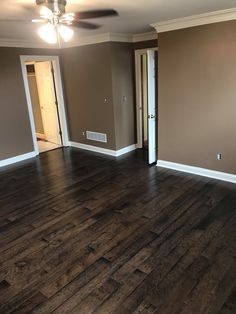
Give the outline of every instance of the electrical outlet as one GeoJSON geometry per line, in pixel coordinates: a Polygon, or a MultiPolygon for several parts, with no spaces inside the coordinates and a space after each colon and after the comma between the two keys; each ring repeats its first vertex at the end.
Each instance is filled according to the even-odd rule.
{"type": "Polygon", "coordinates": [[[222,154],[220,153],[218,153],[216,157],[217,157],[217,160],[222,160],[222,154]]]}
{"type": "Polygon", "coordinates": [[[82,132],[82,135],[85,136],[85,132],[82,132]]]}

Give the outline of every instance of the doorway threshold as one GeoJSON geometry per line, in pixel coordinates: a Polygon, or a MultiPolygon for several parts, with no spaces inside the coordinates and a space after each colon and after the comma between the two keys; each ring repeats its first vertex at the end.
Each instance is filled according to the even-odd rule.
{"type": "Polygon", "coordinates": [[[61,147],[62,146],[54,143],[53,143],[41,140],[39,140],[38,143],[39,153],[41,153],[56,149],[61,147]]]}

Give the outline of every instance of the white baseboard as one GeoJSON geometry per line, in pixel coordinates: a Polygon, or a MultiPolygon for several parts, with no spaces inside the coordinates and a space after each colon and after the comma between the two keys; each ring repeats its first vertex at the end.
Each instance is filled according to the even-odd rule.
{"type": "Polygon", "coordinates": [[[182,164],[176,163],[160,160],[157,161],[157,166],[161,167],[189,173],[198,175],[202,176],[216,179],[233,183],[236,183],[236,175],[217,171],[207,169],[198,167],[190,166],[182,164]]]}
{"type": "Polygon", "coordinates": [[[36,133],[36,137],[40,139],[45,140],[46,138],[45,134],[40,133],[36,133]]]}
{"type": "Polygon", "coordinates": [[[6,159],[2,160],[0,160],[0,167],[6,166],[9,165],[22,161],[35,157],[37,155],[35,151],[32,152],[20,155],[6,159]]]}
{"type": "Polygon", "coordinates": [[[115,156],[118,157],[129,152],[136,150],[137,146],[138,145],[135,144],[128,146],[116,151],[115,150],[116,154],[115,156]]]}
{"type": "Polygon", "coordinates": [[[70,146],[77,148],[104,154],[115,157],[118,157],[122,155],[132,151],[136,149],[136,145],[134,144],[116,151],[91,145],[84,144],[76,142],[71,141],[70,144],[70,146]]]}

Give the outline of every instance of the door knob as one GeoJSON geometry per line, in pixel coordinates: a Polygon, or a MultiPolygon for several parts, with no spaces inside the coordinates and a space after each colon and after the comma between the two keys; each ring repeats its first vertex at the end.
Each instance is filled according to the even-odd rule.
{"type": "Polygon", "coordinates": [[[148,115],[148,118],[151,119],[155,119],[157,117],[155,116],[151,114],[152,115],[148,115]]]}

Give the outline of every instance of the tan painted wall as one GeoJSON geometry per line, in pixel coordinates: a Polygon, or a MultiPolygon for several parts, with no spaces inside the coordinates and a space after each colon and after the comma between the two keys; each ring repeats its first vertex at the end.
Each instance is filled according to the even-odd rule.
{"type": "Polygon", "coordinates": [[[66,96],[68,107],[68,117],[70,128],[70,137],[72,141],[115,150],[131,145],[135,143],[134,132],[134,112],[132,64],[132,44],[111,42],[65,49],[61,52],[62,58],[63,72],[66,96]],[[104,143],[88,140],[82,133],[87,131],[93,131],[107,134],[108,138],[108,142],[104,143]],[[127,101],[124,101],[123,96],[127,96],[127,101]]]}
{"type": "Polygon", "coordinates": [[[58,52],[53,50],[37,49],[7,48],[0,47],[0,52],[0,160],[6,159],[12,157],[33,151],[33,144],[26,100],[19,55],[29,55],[33,54],[37,55],[42,54],[50,54],[54,55],[58,52]]]}
{"type": "Polygon", "coordinates": [[[155,40],[141,41],[143,42],[137,42],[133,44],[133,49],[136,50],[141,49],[154,48],[158,47],[158,40],[156,39],[157,40],[153,39],[155,40]]]}
{"type": "Polygon", "coordinates": [[[103,44],[90,45],[64,49],[61,54],[62,56],[63,72],[66,95],[68,106],[68,117],[70,128],[70,140],[77,142],[97,146],[112,149],[116,149],[115,139],[114,116],[113,108],[112,85],[111,63],[110,54],[110,43],[101,43],[103,44]],[[108,142],[104,143],[87,140],[82,133],[87,131],[92,131],[106,133],[108,137],[108,142]]]}
{"type": "Polygon", "coordinates": [[[115,126],[116,150],[135,144],[135,133],[134,122],[135,118],[134,95],[133,66],[132,63],[133,46],[129,43],[125,43],[111,42],[110,45],[111,65],[112,77],[113,99],[115,126]]]}
{"type": "Polygon", "coordinates": [[[158,149],[159,159],[179,163],[232,173],[236,174],[236,39],[236,21],[231,21],[164,33],[159,35],[159,138],[158,149]],[[222,153],[223,158],[220,162],[215,159],[218,152],[222,153]]]}
{"type": "Polygon", "coordinates": [[[60,59],[63,72],[63,79],[65,96],[70,133],[70,140],[83,143],[90,144],[111,149],[118,149],[135,143],[134,136],[133,116],[132,67],[131,59],[132,55],[131,45],[119,43],[105,43],[66,49],[62,51],[47,49],[0,48],[0,128],[0,160],[12,157],[33,151],[33,144],[21,68],[20,59],[20,55],[60,55],[60,59]],[[86,140],[82,133],[87,130],[100,132],[108,134],[108,143],[101,143],[86,140]],[[124,108],[119,99],[123,99],[120,95],[125,95],[128,100],[124,108]],[[114,97],[112,85],[114,81],[115,88],[114,97]],[[121,60],[118,55],[118,51],[123,56],[121,60]]]}

